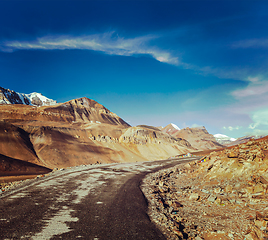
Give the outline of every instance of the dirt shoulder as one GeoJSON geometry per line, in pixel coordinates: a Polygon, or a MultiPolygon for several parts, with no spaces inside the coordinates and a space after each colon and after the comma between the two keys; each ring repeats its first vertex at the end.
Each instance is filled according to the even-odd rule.
{"type": "Polygon", "coordinates": [[[216,239],[246,239],[251,240],[268,239],[268,196],[267,192],[268,186],[268,180],[267,139],[260,141],[252,140],[246,144],[242,144],[233,148],[211,153],[201,161],[197,161],[151,174],[146,176],[142,189],[149,202],[149,214],[151,219],[166,235],[167,239],[194,239],[198,240],[203,239],[207,240],[216,239]]]}

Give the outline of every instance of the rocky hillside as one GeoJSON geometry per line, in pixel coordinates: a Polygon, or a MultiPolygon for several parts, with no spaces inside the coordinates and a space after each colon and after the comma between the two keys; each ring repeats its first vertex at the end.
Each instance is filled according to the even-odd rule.
{"type": "Polygon", "coordinates": [[[268,137],[258,140],[254,140],[220,151],[212,152],[201,160],[189,163],[183,166],[160,172],[152,175],[145,179],[145,183],[152,187],[145,189],[146,196],[149,199],[150,215],[152,219],[167,235],[167,239],[202,239],[206,240],[217,239],[259,240],[268,238],[268,137]]]}
{"type": "Polygon", "coordinates": [[[193,147],[199,150],[203,150],[220,148],[224,146],[217,142],[214,136],[208,133],[205,127],[188,128],[180,129],[180,130],[170,124],[162,130],[162,131],[167,133],[176,138],[179,138],[187,140],[191,145],[193,147]]]}
{"type": "Polygon", "coordinates": [[[37,107],[26,105],[0,105],[1,119],[10,122],[22,122],[22,123],[26,121],[51,122],[72,123],[76,122],[89,123],[106,123],[114,125],[122,125],[128,127],[129,125],[115,114],[111,112],[103,106],[95,101],[87,98],[82,98],[78,99],[72,100],[65,103],[57,104],[53,106],[49,106],[37,107]]]}
{"type": "Polygon", "coordinates": [[[146,126],[132,127],[122,119],[97,102],[87,98],[81,98],[50,106],[35,106],[27,104],[4,104],[0,105],[0,136],[2,140],[0,143],[0,166],[2,161],[5,156],[5,170],[12,174],[15,168],[13,166],[16,160],[24,161],[28,163],[35,164],[49,169],[96,163],[111,162],[142,161],[160,159],[165,159],[171,156],[186,153],[190,151],[197,151],[185,140],[180,138],[176,138],[162,132],[157,128],[146,126]],[[9,165],[6,163],[12,159],[16,159],[9,165]]]}
{"type": "Polygon", "coordinates": [[[178,126],[172,123],[169,124],[165,127],[161,129],[161,131],[168,134],[173,135],[179,131],[181,130],[178,126]]]}
{"type": "Polygon", "coordinates": [[[146,126],[142,127],[131,127],[126,130],[119,138],[119,142],[122,143],[130,148],[134,147],[136,149],[140,152],[142,156],[144,156],[148,159],[152,160],[159,159],[164,159],[168,155],[170,156],[179,155],[175,152],[182,154],[191,151],[197,150],[191,146],[188,141],[180,138],[175,138],[163,133],[159,130],[146,126]]]}

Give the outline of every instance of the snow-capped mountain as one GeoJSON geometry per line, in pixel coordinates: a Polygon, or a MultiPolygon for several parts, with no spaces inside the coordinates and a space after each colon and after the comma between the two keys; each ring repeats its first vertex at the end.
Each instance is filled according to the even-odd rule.
{"type": "Polygon", "coordinates": [[[20,104],[31,105],[31,101],[29,99],[25,94],[18,93],[12,90],[7,89],[0,87],[0,104],[20,104]]]}
{"type": "Polygon", "coordinates": [[[178,126],[172,123],[169,124],[165,127],[161,129],[161,131],[166,133],[170,135],[171,135],[175,133],[180,130],[181,130],[178,126]]]}
{"type": "Polygon", "coordinates": [[[181,130],[178,126],[172,123],[171,122],[171,126],[176,129],[179,130],[181,130]]]}
{"type": "Polygon", "coordinates": [[[237,140],[237,139],[226,136],[228,135],[219,134],[215,134],[214,136],[217,142],[223,145],[229,144],[237,140]]]}
{"type": "Polygon", "coordinates": [[[26,95],[30,100],[33,105],[40,106],[46,106],[55,105],[57,102],[54,100],[48,98],[44,96],[40,93],[32,92],[34,93],[26,94],[26,95]]]}
{"type": "Polygon", "coordinates": [[[9,89],[7,89],[0,87],[0,104],[20,104],[38,106],[44,106],[55,105],[57,102],[42,95],[42,94],[34,92],[29,94],[19,93],[9,89]]]}

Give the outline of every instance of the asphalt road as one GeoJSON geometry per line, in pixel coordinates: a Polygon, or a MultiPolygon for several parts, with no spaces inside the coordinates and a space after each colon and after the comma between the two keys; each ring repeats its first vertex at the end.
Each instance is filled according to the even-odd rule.
{"type": "Polygon", "coordinates": [[[87,166],[80,166],[55,172],[46,177],[28,181],[28,183],[21,186],[0,196],[0,239],[91,239],[95,240],[120,239],[155,239],[165,239],[162,233],[151,223],[147,214],[147,202],[142,192],[139,187],[142,180],[146,174],[193,160],[198,158],[186,158],[182,159],[166,160],[139,163],[107,164],[87,166]]]}

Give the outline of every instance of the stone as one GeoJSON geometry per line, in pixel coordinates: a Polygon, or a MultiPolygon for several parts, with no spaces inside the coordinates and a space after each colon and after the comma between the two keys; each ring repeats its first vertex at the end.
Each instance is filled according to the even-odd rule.
{"type": "Polygon", "coordinates": [[[210,202],[214,203],[217,198],[216,196],[210,195],[208,199],[206,199],[210,202]]]}
{"type": "Polygon", "coordinates": [[[218,197],[215,201],[215,203],[220,204],[221,204],[222,200],[219,198],[218,197]]]}
{"type": "Polygon", "coordinates": [[[254,228],[253,226],[255,233],[259,239],[263,239],[264,238],[264,234],[259,228],[255,226],[254,228]]]}
{"type": "Polygon", "coordinates": [[[255,225],[263,231],[267,229],[266,228],[267,222],[263,220],[254,220],[255,225]]]}
{"type": "Polygon", "coordinates": [[[189,196],[189,200],[192,200],[197,201],[199,198],[199,194],[197,193],[193,193],[189,196]]]}
{"type": "Polygon", "coordinates": [[[172,205],[172,201],[168,200],[167,202],[166,200],[166,204],[170,206],[172,205]]]}
{"type": "Polygon", "coordinates": [[[214,189],[214,192],[218,194],[219,193],[223,190],[219,187],[218,187],[214,189]]]}
{"type": "Polygon", "coordinates": [[[177,229],[173,229],[173,232],[181,238],[183,238],[183,236],[182,232],[177,229]]]}
{"type": "Polygon", "coordinates": [[[259,240],[259,239],[255,232],[250,232],[249,234],[245,235],[245,240],[259,240]]]}
{"type": "Polygon", "coordinates": [[[175,208],[179,208],[183,207],[183,205],[177,201],[176,201],[172,204],[174,207],[175,208]]]}
{"type": "Polygon", "coordinates": [[[234,237],[234,235],[232,233],[228,233],[228,238],[229,236],[232,240],[234,237]]]}
{"type": "Polygon", "coordinates": [[[232,186],[228,185],[227,185],[224,190],[227,194],[228,193],[232,192],[232,188],[233,190],[232,186]]]}
{"type": "Polygon", "coordinates": [[[238,153],[236,153],[232,151],[227,154],[228,158],[238,158],[238,153]]]}
{"type": "Polygon", "coordinates": [[[260,184],[256,184],[258,185],[254,186],[254,193],[259,193],[264,191],[264,189],[262,185],[260,184]]]}
{"type": "Polygon", "coordinates": [[[256,220],[262,220],[264,217],[260,212],[256,211],[256,220]]]}
{"type": "Polygon", "coordinates": [[[268,184],[268,177],[262,176],[260,176],[260,182],[264,184],[268,184]]]}

